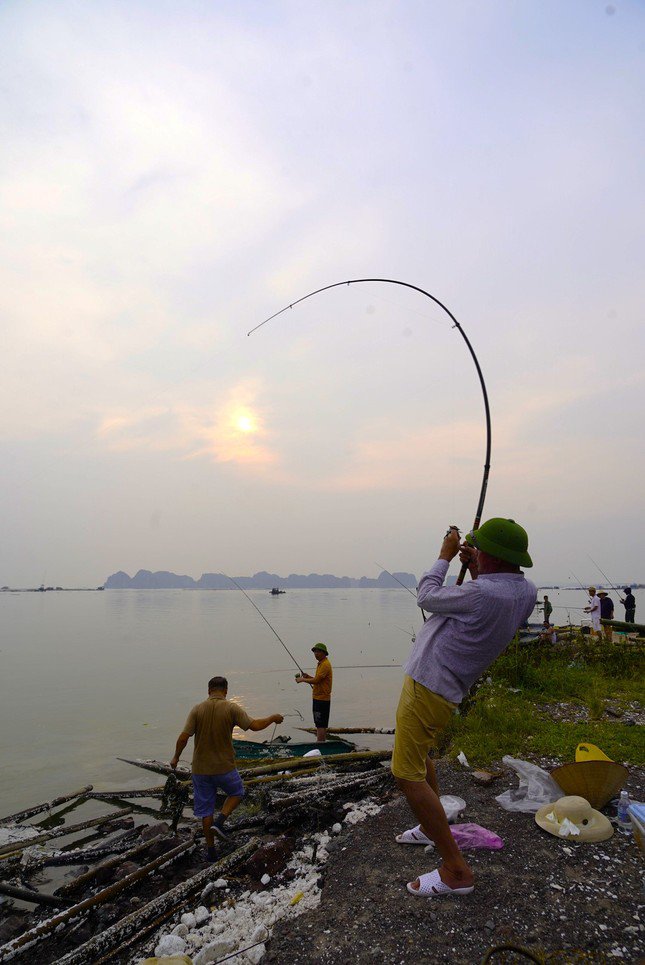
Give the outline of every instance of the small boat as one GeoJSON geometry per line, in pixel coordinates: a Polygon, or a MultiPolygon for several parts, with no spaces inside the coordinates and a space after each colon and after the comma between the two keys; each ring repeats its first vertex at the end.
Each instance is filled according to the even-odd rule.
{"type": "Polygon", "coordinates": [[[274,596],[285,594],[286,592],[285,590],[275,587],[271,589],[270,594],[274,596]]]}
{"type": "Polygon", "coordinates": [[[333,739],[322,742],[293,742],[278,738],[271,741],[261,742],[238,739],[232,740],[237,760],[248,760],[303,757],[308,751],[317,750],[324,756],[345,753],[350,753],[356,750],[354,743],[341,739],[333,739]]]}

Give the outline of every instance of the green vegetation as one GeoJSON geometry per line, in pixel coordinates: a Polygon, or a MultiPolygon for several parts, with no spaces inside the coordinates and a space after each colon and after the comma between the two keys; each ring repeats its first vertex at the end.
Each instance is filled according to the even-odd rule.
{"type": "Polygon", "coordinates": [[[447,750],[453,757],[462,749],[472,765],[487,765],[507,754],[522,757],[546,756],[560,759],[563,763],[574,760],[575,745],[586,740],[598,745],[614,760],[642,766],[644,755],[641,729],[605,716],[606,705],[623,710],[631,702],[643,700],[644,649],[641,644],[627,643],[613,644],[601,643],[579,634],[569,641],[555,645],[520,645],[516,640],[491,668],[472,699],[466,702],[447,733],[447,750]]]}

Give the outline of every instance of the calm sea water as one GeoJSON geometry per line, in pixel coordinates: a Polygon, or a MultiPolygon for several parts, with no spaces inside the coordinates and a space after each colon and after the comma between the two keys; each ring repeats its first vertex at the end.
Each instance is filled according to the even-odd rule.
{"type": "MultiPolygon", "coordinates": [[[[97,788],[146,786],[159,780],[116,760],[118,756],[169,759],[190,707],[205,697],[208,678],[219,673],[229,678],[229,695],[239,699],[253,716],[300,711],[310,727],[311,688],[294,683],[295,668],[274,635],[239,591],[120,591],[94,592],[0,593],[0,618],[3,629],[0,647],[0,757],[4,777],[0,785],[0,815],[91,783],[97,788]]],[[[318,640],[326,642],[335,668],[332,722],[342,725],[392,726],[401,683],[401,665],[409,654],[411,633],[422,623],[414,597],[402,590],[293,590],[274,598],[264,590],[249,593],[304,668],[314,668],[311,646],[318,640]],[[385,669],[340,669],[365,664],[387,664],[385,669]]],[[[557,623],[580,622],[587,595],[579,591],[550,591],[557,623]]],[[[288,717],[278,731],[298,737],[298,720],[288,717]]],[[[190,746],[182,759],[190,762],[190,746]]]]}

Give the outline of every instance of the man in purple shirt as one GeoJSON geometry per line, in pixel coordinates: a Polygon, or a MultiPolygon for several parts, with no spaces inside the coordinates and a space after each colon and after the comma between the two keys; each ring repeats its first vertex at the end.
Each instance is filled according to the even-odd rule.
{"type": "Polygon", "coordinates": [[[444,538],[437,562],[421,578],[417,595],[418,606],[432,614],[418,633],[405,670],[405,678],[397,713],[392,773],[420,824],[396,837],[398,843],[416,845],[434,843],[442,859],[441,867],[407,884],[410,894],[427,897],[448,894],[469,894],[473,889],[473,874],[453,838],[440,799],[434,767],[428,755],[473,683],[507,647],[521,624],[527,620],[535,605],[538,591],[519,569],[532,566],[526,531],[513,520],[495,518],[487,521],[460,545],[458,528],[452,526],[444,538]],[[468,566],[472,581],[461,586],[443,587],[449,564],[458,555],[468,566]]]}

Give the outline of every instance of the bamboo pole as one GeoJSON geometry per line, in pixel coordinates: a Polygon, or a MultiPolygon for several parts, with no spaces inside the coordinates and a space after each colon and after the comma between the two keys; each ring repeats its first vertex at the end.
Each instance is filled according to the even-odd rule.
{"type": "Polygon", "coordinates": [[[240,771],[241,778],[260,776],[275,773],[281,770],[291,770],[303,767],[318,767],[322,765],[331,766],[338,764],[371,760],[378,761],[389,759],[391,755],[391,750],[383,750],[381,751],[357,752],[316,757],[289,758],[285,761],[258,767],[250,768],[240,771]]]}
{"type": "Polygon", "coordinates": [[[7,816],[0,819],[0,825],[11,823],[18,823],[28,818],[40,813],[51,809],[76,798],[87,796],[93,790],[93,785],[88,785],[74,792],[34,806],[7,816]]]}
{"type": "Polygon", "coordinates": [[[146,789],[119,790],[117,791],[93,791],[85,795],[90,799],[102,800],[121,799],[125,800],[132,799],[162,796],[165,785],[159,785],[146,789]]]}
{"type": "Polygon", "coordinates": [[[36,904],[46,905],[57,908],[63,908],[68,906],[72,903],[63,897],[58,898],[53,895],[42,893],[28,888],[12,885],[2,882],[0,885],[0,893],[9,897],[36,904]]]}
{"type": "MultiPolygon", "coordinates": [[[[140,829],[132,828],[125,831],[108,842],[99,841],[92,845],[50,854],[43,854],[42,865],[47,867],[80,864],[94,861],[125,852],[131,845],[131,839],[137,835],[140,829]]],[[[30,863],[30,868],[39,866],[30,863]]]]}
{"type": "MultiPolygon", "coordinates": [[[[394,728],[362,727],[328,727],[328,733],[332,735],[343,734],[379,734],[392,735],[396,732],[394,728]]],[[[298,728],[298,730],[311,734],[317,734],[316,728],[308,728],[298,728]]]]}
{"type": "Polygon", "coordinates": [[[183,767],[171,768],[170,766],[154,760],[126,759],[118,757],[117,760],[124,762],[143,769],[167,776],[171,773],[175,773],[180,779],[187,780],[191,778],[191,770],[183,767]]]}
{"type": "MultiPolygon", "coordinates": [[[[100,955],[102,960],[110,957],[108,953],[141,931],[148,922],[163,915],[169,909],[176,909],[188,895],[198,890],[211,879],[216,878],[229,871],[253,852],[258,846],[259,842],[258,838],[253,838],[234,852],[154,899],[142,908],[132,913],[58,960],[57,965],[85,965],[89,962],[96,962],[100,955]]],[[[2,949],[0,949],[0,961],[2,961],[2,949]]]]}
{"type": "Polygon", "coordinates": [[[93,880],[104,871],[112,868],[128,860],[148,849],[153,844],[157,843],[167,837],[166,835],[158,835],[148,840],[142,842],[122,852],[99,863],[94,867],[76,877],[72,880],[63,884],[54,891],[56,895],[66,896],[77,891],[93,880]]]}
{"type": "Polygon", "coordinates": [[[48,840],[73,834],[91,827],[95,827],[118,820],[131,813],[132,808],[125,808],[117,812],[99,817],[74,825],[64,825],[36,836],[9,843],[0,847],[0,857],[20,851],[48,840]]]}
{"type": "Polygon", "coordinates": [[[388,771],[383,770],[376,772],[371,772],[365,775],[353,775],[341,778],[337,781],[326,783],[320,786],[298,791],[292,794],[280,797],[271,797],[269,806],[280,810],[297,805],[303,805],[312,801],[321,800],[327,797],[335,797],[341,794],[350,793],[358,789],[366,789],[379,783],[389,777],[388,771]]]}
{"type": "MultiPolygon", "coordinates": [[[[55,916],[37,925],[0,948],[0,963],[29,948],[32,952],[34,945],[50,935],[60,926],[91,908],[104,903],[128,888],[137,881],[147,876],[156,870],[198,846],[194,841],[182,844],[138,869],[133,873],[101,890],[94,895],[74,905],[55,916]]],[[[85,959],[86,963],[92,959],[85,959]]]]}

